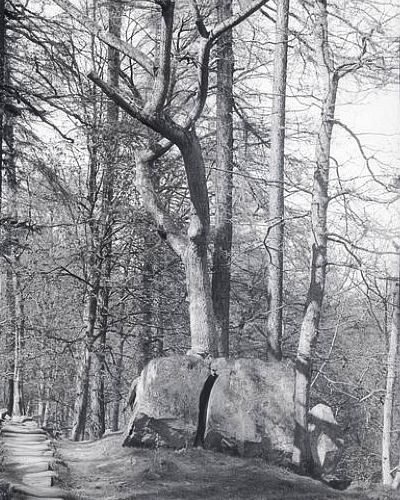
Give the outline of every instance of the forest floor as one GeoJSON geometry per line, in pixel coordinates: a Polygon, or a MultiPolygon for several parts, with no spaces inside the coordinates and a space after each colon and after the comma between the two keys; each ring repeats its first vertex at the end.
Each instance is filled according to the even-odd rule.
{"type": "Polygon", "coordinates": [[[285,469],[268,465],[264,461],[256,459],[241,459],[199,449],[192,449],[178,452],[164,449],[151,450],[147,449],[121,448],[122,435],[114,434],[95,442],[74,443],[64,439],[57,443],[60,456],[67,466],[60,469],[61,486],[69,491],[71,500],[126,500],[130,499],[151,500],[262,500],[299,500],[358,499],[379,500],[400,499],[400,497],[370,489],[360,489],[343,492],[335,491],[321,483],[295,474],[285,469]]]}

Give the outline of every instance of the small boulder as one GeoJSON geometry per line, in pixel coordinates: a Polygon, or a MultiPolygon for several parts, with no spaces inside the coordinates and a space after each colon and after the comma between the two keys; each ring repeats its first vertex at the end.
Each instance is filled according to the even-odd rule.
{"type": "Polygon", "coordinates": [[[147,447],[160,446],[172,447],[177,449],[194,444],[198,425],[200,394],[209,375],[209,369],[206,363],[200,357],[176,355],[169,357],[154,359],[144,368],[134,388],[132,415],[124,440],[124,446],[143,446],[147,447]]]}
{"type": "Polygon", "coordinates": [[[323,477],[335,472],[338,463],[340,459],[344,443],[341,437],[341,430],[334,416],[331,408],[324,404],[318,404],[309,411],[309,429],[311,450],[314,462],[315,473],[323,477]]]}
{"type": "Polygon", "coordinates": [[[0,411],[0,421],[3,421],[7,419],[8,418],[9,420],[9,416],[8,409],[6,408],[1,408],[0,411]]]}
{"type": "Polygon", "coordinates": [[[229,360],[217,359],[211,363],[211,368],[218,376],[211,392],[208,408],[207,421],[204,440],[206,448],[243,456],[262,456],[271,461],[278,462],[283,461],[291,454],[293,439],[293,400],[294,382],[293,369],[291,365],[284,362],[264,361],[257,359],[233,359],[229,360]]]}

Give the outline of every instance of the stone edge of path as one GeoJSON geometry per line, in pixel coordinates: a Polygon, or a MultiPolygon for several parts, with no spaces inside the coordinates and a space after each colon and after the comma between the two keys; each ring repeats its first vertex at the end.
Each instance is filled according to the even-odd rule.
{"type": "MultiPolygon", "coordinates": [[[[36,498],[40,499],[63,500],[70,497],[70,493],[56,486],[47,487],[33,486],[8,479],[0,478],[0,500],[11,500],[15,498],[33,499],[36,498]],[[51,496],[49,491],[51,487],[51,496]]],[[[16,427],[11,422],[5,422],[0,420],[0,472],[4,472],[6,465],[5,457],[4,436],[14,434],[25,435],[34,434],[44,436],[48,436],[47,432],[40,428],[25,429],[16,427]]],[[[48,457],[49,467],[49,474],[54,470],[50,468],[51,463],[56,464],[59,460],[54,457],[48,457]]],[[[16,424],[23,424],[23,422],[16,422],[16,424]]]]}

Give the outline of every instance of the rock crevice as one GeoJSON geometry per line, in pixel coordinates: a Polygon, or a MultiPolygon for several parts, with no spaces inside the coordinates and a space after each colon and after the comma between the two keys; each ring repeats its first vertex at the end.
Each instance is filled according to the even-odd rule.
{"type": "MultiPolygon", "coordinates": [[[[264,361],[256,359],[222,359],[204,360],[197,356],[176,356],[154,359],[144,369],[135,386],[135,395],[131,418],[124,440],[124,446],[141,446],[150,447],[165,446],[178,449],[190,446],[201,446],[208,449],[240,456],[262,457],[273,463],[287,464],[291,460],[294,432],[293,400],[294,384],[294,372],[291,362],[264,361]]],[[[313,455],[321,474],[334,470],[340,453],[339,429],[330,410],[318,405],[310,413],[313,455]]]]}

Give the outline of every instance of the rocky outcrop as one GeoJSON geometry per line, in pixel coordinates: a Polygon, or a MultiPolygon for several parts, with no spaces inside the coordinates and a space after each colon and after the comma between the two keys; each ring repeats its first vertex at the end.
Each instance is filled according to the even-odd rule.
{"type": "Polygon", "coordinates": [[[204,438],[206,448],[244,456],[262,456],[270,460],[279,461],[287,454],[291,453],[293,438],[293,368],[287,363],[267,362],[256,359],[234,359],[230,360],[217,360],[210,365],[218,376],[212,391],[208,407],[207,423],[204,438]]]}
{"type": "Polygon", "coordinates": [[[341,430],[334,416],[331,408],[324,404],[318,404],[309,411],[309,427],[311,450],[314,462],[314,470],[317,475],[326,476],[335,472],[342,453],[343,445],[343,440],[341,437],[341,430]]]}
{"type": "MultiPolygon", "coordinates": [[[[293,402],[294,384],[294,366],[289,362],[264,361],[256,359],[225,359],[203,360],[200,356],[176,356],[152,360],[131,387],[129,402],[132,407],[132,415],[124,440],[124,446],[144,446],[148,447],[163,446],[178,448],[201,445],[209,449],[241,456],[260,456],[274,463],[284,463],[291,459],[294,430],[293,402]]],[[[313,456],[316,463],[316,473],[321,476],[333,473],[340,457],[341,444],[339,427],[330,408],[321,404],[314,407],[310,413],[310,432],[313,456]]]]}
{"type": "Polygon", "coordinates": [[[206,381],[210,374],[208,366],[203,359],[193,356],[176,356],[154,359],[144,369],[135,386],[131,419],[124,440],[124,446],[167,446],[176,448],[194,445],[199,422],[199,408],[200,396],[206,381]]]}

